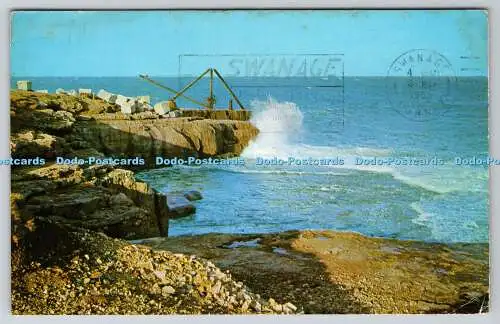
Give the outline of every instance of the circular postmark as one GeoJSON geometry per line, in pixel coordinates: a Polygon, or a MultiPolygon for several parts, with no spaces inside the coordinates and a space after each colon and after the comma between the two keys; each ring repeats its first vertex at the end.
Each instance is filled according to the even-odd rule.
{"type": "Polygon", "coordinates": [[[413,49],[402,54],[393,61],[388,70],[386,84],[387,95],[393,109],[408,119],[416,121],[425,121],[441,115],[447,111],[451,106],[453,102],[452,97],[453,91],[456,86],[456,76],[452,66],[448,59],[441,54],[435,51],[423,49],[413,49]]]}

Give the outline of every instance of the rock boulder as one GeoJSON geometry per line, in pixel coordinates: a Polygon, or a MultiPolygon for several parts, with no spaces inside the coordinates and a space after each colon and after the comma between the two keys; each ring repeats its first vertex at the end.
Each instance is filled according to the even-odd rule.
{"type": "Polygon", "coordinates": [[[140,96],[136,97],[136,100],[140,103],[149,104],[151,103],[151,99],[149,95],[143,95],[145,96],[140,96]]]}
{"type": "Polygon", "coordinates": [[[168,221],[166,197],[152,189],[148,184],[136,181],[133,176],[133,172],[104,166],[91,166],[83,169],[79,166],[59,165],[52,165],[28,171],[15,170],[12,185],[12,192],[20,194],[23,198],[20,211],[38,218],[46,219],[61,225],[79,228],[85,228],[105,233],[111,236],[130,239],[166,235],[168,230],[168,221]]]}
{"type": "Polygon", "coordinates": [[[167,200],[168,212],[169,218],[178,218],[188,216],[196,212],[196,208],[184,195],[177,193],[167,193],[167,200]]]}
{"type": "Polygon", "coordinates": [[[203,198],[201,193],[199,191],[193,190],[189,190],[191,191],[188,191],[183,194],[185,198],[189,200],[189,201],[193,201],[200,200],[203,198]]]}

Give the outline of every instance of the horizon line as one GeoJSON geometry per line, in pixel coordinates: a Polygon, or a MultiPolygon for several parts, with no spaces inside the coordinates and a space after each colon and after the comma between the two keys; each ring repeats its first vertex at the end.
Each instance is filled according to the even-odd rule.
{"type": "MultiPolygon", "coordinates": [[[[14,75],[10,75],[10,78],[126,78],[136,77],[140,79],[139,75],[30,75],[19,75],[21,76],[14,75]]],[[[320,76],[243,76],[227,75],[224,77],[231,78],[284,78],[282,79],[298,78],[296,79],[303,78],[307,79],[316,78],[325,78],[320,76]]],[[[336,77],[339,79],[353,77],[372,77],[395,78],[408,78],[408,76],[399,76],[377,75],[344,75],[336,77]]],[[[489,75],[481,74],[476,75],[451,75],[429,76],[435,78],[447,78],[454,77],[459,78],[476,77],[480,77],[489,78],[489,75]]],[[[194,74],[190,75],[147,75],[153,77],[166,77],[173,78],[192,77],[196,77],[200,74],[194,74]]],[[[203,77],[208,78],[208,75],[203,77]]],[[[332,78],[335,78],[333,75],[332,78]]]]}

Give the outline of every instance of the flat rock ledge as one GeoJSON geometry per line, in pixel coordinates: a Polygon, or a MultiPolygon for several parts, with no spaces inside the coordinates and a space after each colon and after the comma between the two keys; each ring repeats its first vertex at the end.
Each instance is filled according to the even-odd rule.
{"type": "Polygon", "coordinates": [[[289,302],[301,306],[306,314],[388,314],[483,313],[489,310],[489,253],[487,244],[441,244],[366,237],[357,233],[328,231],[290,231],[281,233],[236,235],[228,234],[212,234],[148,239],[141,242],[159,251],[167,250],[178,253],[194,254],[208,259],[223,270],[231,272],[234,278],[243,282],[255,292],[266,298],[272,298],[281,303],[289,302]]]}

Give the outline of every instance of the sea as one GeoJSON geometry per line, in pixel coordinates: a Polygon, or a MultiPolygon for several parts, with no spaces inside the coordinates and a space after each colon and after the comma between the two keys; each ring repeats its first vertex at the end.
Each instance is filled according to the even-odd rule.
{"type": "MultiPolygon", "coordinates": [[[[162,192],[199,190],[204,198],[196,203],[196,214],[170,221],[169,236],[213,233],[266,233],[290,230],[323,229],[358,232],[368,236],[436,242],[489,242],[489,166],[480,161],[488,158],[488,79],[479,77],[438,78],[419,83],[405,78],[377,77],[346,77],[341,80],[329,80],[318,78],[228,78],[227,82],[246,108],[252,111],[252,122],[261,132],[242,153],[244,165],[219,166],[213,165],[167,167],[140,172],[135,176],[162,192]],[[341,159],[344,164],[328,165],[274,165],[271,161],[290,159],[341,159]],[[358,164],[362,161],[393,161],[385,164],[358,164]],[[265,159],[269,164],[258,164],[265,159]]],[[[74,78],[31,78],[34,89],[46,89],[53,93],[57,88],[71,89],[90,88],[96,91],[102,89],[129,96],[150,95],[153,103],[168,99],[171,94],[139,78],[132,77],[74,78]]],[[[174,89],[180,89],[189,83],[190,78],[150,77],[174,89]]],[[[208,82],[202,82],[184,93],[198,100],[204,100],[208,95],[208,82]]],[[[213,85],[218,107],[227,107],[229,97],[220,82],[213,85]]],[[[195,107],[190,101],[179,99],[178,106],[195,107]]],[[[11,78],[11,85],[14,89],[17,80],[26,78],[11,78]]],[[[240,107],[233,101],[234,110],[240,107]]]]}

